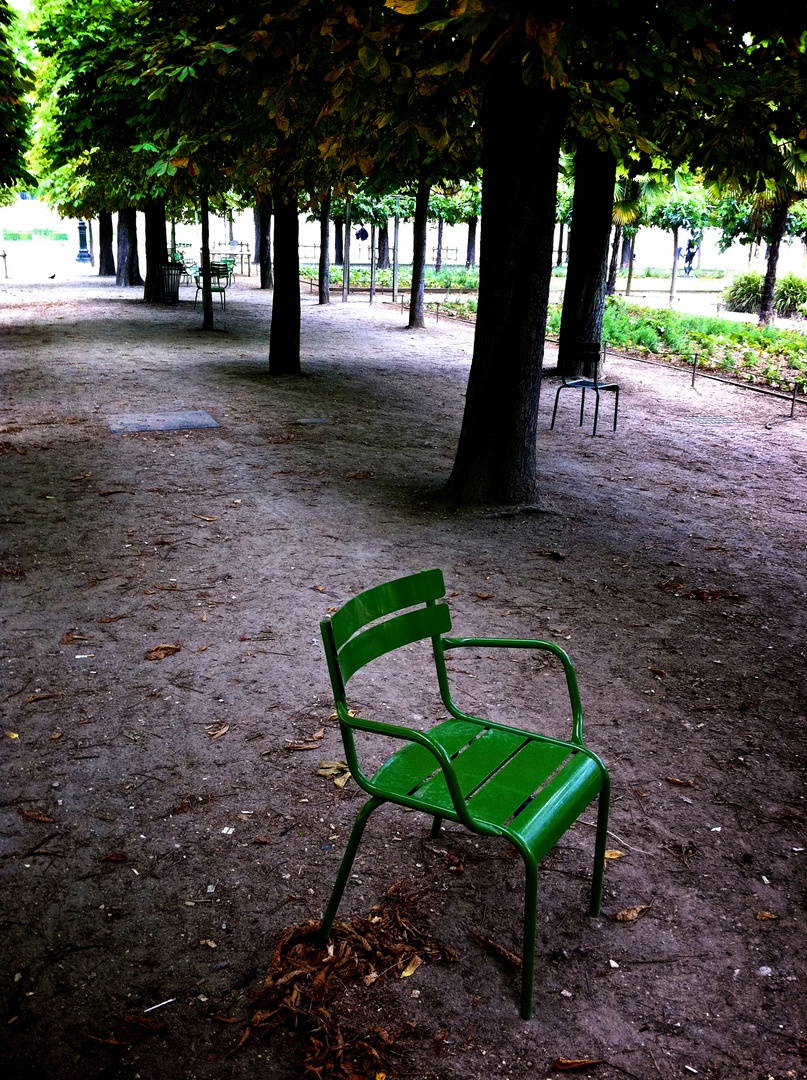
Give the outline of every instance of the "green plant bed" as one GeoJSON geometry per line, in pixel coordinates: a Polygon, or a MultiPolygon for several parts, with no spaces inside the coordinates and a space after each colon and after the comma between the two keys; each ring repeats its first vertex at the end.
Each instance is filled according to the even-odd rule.
{"type": "MultiPolygon", "coordinates": [[[[453,266],[444,268],[437,272],[428,267],[425,274],[425,288],[443,291],[478,291],[479,270],[453,266]]],[[[350,269],[349,280],[350,288],[370,288],[370,267],[352,267],[350,269]]],[[[402,289],[410,289],[412,282],[412,266],[399,266],[398,287],[402,289]]],[[[377,287],[392,288],[392,269],[376,270],[375,281],[377,287]]],[[[343,278],[343,269],[339,266],[331,266],[329,276],[329,284],[341,286],[343,278]]],[[[318,269],[314,267],[301,267],[300,275],[303,280],[317,282],[318,278],[318,269]]]]}
{"type": "MultiPolygon", "coordinates": [[[[743,382],[763,384],[790,391],[796,381],[801,392],[807,392],[807,334],[801,331],[759,326],[754,323],[739,323],[716,317],[692,315],[674,311],[649,309],[630,304],[620,297],[608,297],[604,314],[603,336],[610,347],[653,357],[675,364],[691,365],[697,355],[700,369],[714,370],[743,382]]],[[[547,331],[556,335],[560,331],[561,305],[551,305],[547,331]]]]}

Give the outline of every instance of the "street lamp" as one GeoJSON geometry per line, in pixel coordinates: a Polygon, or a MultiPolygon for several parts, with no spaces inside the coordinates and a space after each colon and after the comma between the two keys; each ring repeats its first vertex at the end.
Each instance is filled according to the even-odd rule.
{"type": "Polygon", "coordinates": [[[79,251],[75,261],[82,263],[88,263],[92,261],[90,253],[87,246],[87,227],[86,223],[83,219],[78,222],[79,236],[79,251]]]}

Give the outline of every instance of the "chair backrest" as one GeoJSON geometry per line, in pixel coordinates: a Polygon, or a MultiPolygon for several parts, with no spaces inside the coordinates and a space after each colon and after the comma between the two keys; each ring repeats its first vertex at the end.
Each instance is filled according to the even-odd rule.
{"type": "Polygon", "coordinates": [[[448,605],[434,602],[445,596],[445,586],[441,569],[430,569],[371,588],[350,600],[329,619],[325,619],[320,624],[336,705],[345,704],[345,688],[348,681],[359,669],[388,652],[417,641],[440,636],[452,629],[448,605]]]}

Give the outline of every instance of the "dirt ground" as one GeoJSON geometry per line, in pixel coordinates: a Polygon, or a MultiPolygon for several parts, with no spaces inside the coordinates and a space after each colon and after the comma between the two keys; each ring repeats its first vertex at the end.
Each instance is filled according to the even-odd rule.
{"type": "MultiPolygon", "coordinates": [[[[433,499],[450,470],[461,420],[473,332],[443,319],[416,333],[405,330],[400,310],[361,298],[323,308],[303,292],[303,377],[270,380],[265,373],[271,297],[239,278],[212,334],[203,334],[186,289],[178,309],[143,307],[138,292],[87,279],[22,286],[0,282],[1,409],[0,824],[2,1075],[7,1078],[283,1078],[300,1076],[318,1041],[326,1069],[306,1074],[421,1080],[527,1077],[782,1079],[807,1076],[805,1017],[805,465],[807,409],[708,380],[612,357],[606,373],[623,388],[616,434],[606,399],[597,438],[577,424],[577,396],[567,392],[553,432],[549,429],[556,380],[547,379],[540,411],[541,504],[537,512],[448,511],[433,499]],[[289,1024],[256,1024],[253,1004],[284,930],[321,916],[360,799],[353,780],[340,788],[317,767],[342,757],[317,622],[361,589],[432,565],[444,569],[456,633],[547,637],[564,645],[577,665],[589,742],[612,770],[614,804],[602,918],[586,915],[595,807],[561,841],[542,867],[534,1018],[518,1018],[519,971],[471,937],[471,932],[520,952],[523,870],[502,844],[449,827],[430,841],[427,820],[386,806],[371,819],[339,917],[392,911],[428,960],[407,978],[397,969],[337,986],[328,1031],[305,1028],[305,1001],[289,1024]],[[110,417],[202,408],[220,423],[216,429],[113,435],[110,417]],[[555,1064],[591,1060],[568,1074],[555,1064]]],[[[559,732],[569,723],[556,673],[533,658],[478,653],[451,665],[458,701],[484,715],[559,732]]],[[[361,713],[426,725],[438,717],[426,655],[414,650],[356,686],[361,713]]]]}

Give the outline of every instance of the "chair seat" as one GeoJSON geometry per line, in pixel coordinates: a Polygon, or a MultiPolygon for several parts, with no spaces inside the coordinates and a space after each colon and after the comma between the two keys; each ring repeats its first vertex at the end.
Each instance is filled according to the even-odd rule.
{"type": "Polygon", "coordinates": [[[560,388],[576,388],[614,391],[618,389],[618,384],[614,383],[605,383],[586,378],[580,378],[576,379],[567,379],[560,388]]]}
{"type": "MultiPolygon", "coordinates": [[[[597,795],[603,782],[600,765],[574,745],[528,735],[516,730],[503,730],[461,720],[449,720],[431,729],[428,734],[450,757],[469,811],[485,832],[493,831],[525,844],[539,860],[597,795]]],[[[374,773],[372,784],[376,797],[405,802],[427,813],[459,821],[443,772],[432,754],[422,746],[410,743],[398,751],[374,773]]]]}

